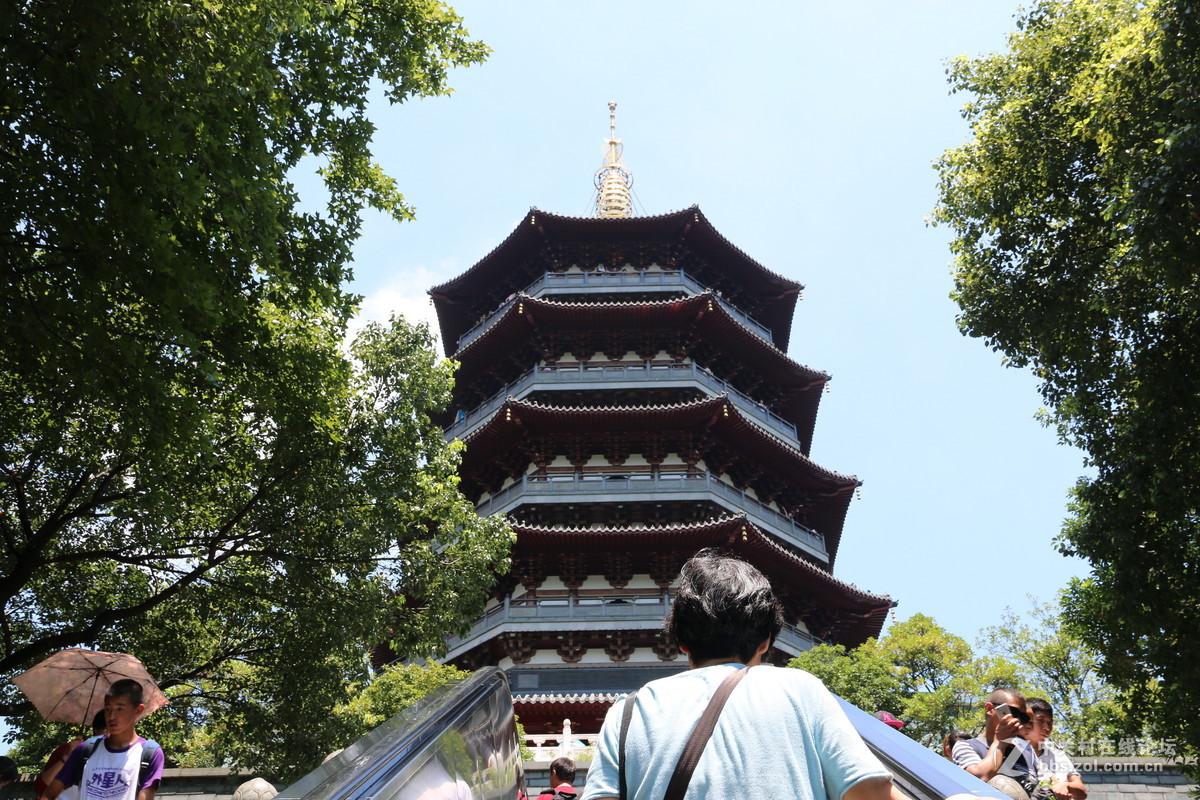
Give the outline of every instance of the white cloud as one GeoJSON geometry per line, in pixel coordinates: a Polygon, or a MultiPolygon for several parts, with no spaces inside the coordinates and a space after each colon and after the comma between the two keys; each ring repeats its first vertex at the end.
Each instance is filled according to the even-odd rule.
{"type": "Polygon", "coordinates": [[[368,322],[386,323],[393,314],[401,315],[411,323],[425,322],[435,337],[440,341],[440,337],[436,314],[427,290],[445,279],[435,272],[423,267],[419,267],[398,275],[390,282],[363,297],[358,315],[349,322],[347,334],[348,341],[368,322]]]}

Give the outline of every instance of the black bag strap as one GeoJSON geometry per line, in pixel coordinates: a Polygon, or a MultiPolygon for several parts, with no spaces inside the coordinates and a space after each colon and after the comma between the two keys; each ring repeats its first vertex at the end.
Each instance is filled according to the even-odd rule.
{"type": "Polygon", "coordinates": [[[681,755],[664,796],[663,800],[682,800],[699,759],[713,731],[722,709],[736,685],[744,678],[749,668],[735,670],[722,681],[696,725],[681,755]]]}
{"type": "Polygon", "coordinates": [[[636,699],[637,689],[626,696],[619,736],[618,761],[619,785],[619,800],[626,800],[627,796],[626,769],[626,740],[636,699]]]}
{"type": "Polygon", "coordinates": [[[148,739],[143,746],[139,769],[138,784],[138,792],[141,788],[141,785],[144,781],[150,769],[155,751],[162,748],[154,739],[148,739]]]}
{"type": "Polygon", "coordinates": [[[88,760],[93,754],[105,736],[102,735],[96,735],[84,741],[80,769],[80,779],[82,784],[82,772],[88,760]]]}

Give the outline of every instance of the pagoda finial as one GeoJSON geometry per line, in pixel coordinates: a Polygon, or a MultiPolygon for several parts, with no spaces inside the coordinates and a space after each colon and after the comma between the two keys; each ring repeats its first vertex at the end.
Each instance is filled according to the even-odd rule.
{"type": "Polygon", "coordinates": [[[610,114],[610,135],[605,144],[604,165],[595,173],[595,184],[597,189],[596,212],[597,217],[632,217],[632,200],[631,187],[633,179],[631,173],[621,161],[623,150],[622,142],[615,136],[615,111],[617,104],[614,100],[608,103],[610,114]]]}

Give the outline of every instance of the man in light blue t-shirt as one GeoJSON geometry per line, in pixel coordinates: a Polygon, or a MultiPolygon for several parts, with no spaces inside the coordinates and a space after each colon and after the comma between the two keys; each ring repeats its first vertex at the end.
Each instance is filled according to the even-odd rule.
{"type": "MultiPolygon", "coordinates": [[[[782,611],[766,578],[750,564],[712,551],[703,551],[683,566],[680,586],[666,626],[689,659],[690,671],[651,682],[638,691],[626,739],[626,780],[629,800],[662,799],[687,739],[717,688],[732,671],[754,667],[734,689],[699,760],[688,787],[687,798],[730,798],[787,788],[786,795],[801,800],[900,800],[904,797],[892,787],[890,775],[866,747],[832,696],[818,679],[802,670],[777,668],[759,663],[782,625],[782,611]]],[[[609,709],[581,800],[619,797],[618,746],[625,700],[609,709]]]]}

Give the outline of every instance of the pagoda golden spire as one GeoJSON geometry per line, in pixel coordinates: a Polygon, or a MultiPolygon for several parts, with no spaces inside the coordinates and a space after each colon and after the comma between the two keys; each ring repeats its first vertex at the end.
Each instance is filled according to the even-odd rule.
{"type": "Polygon", "coordinates": [[[615,109],[617,104],[614,100],[608,103],[610,114],[610,135],[605,144],[604,165],[595,173],[595,184],[597,189],[596,212],[597,217],[629,217],[633,215],[631,187],[633,181],[632,174],[622,163],[623,146],[621,140],[617,139],[615,133],[615,109]]]}

